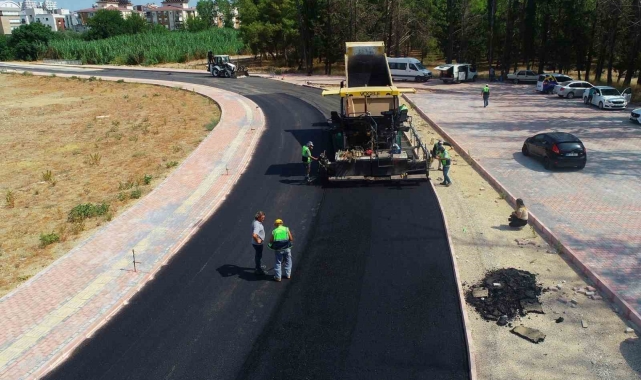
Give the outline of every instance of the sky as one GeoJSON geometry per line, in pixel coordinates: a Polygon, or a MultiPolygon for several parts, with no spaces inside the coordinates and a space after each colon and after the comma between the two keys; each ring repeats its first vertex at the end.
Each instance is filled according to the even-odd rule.
{"type": "MultiPolygon", "coordinates": [[[[89,8],[96,3],[96,0],[53,0],[56,1],[59,8],[61,8],[73,10],[77,10],[89,8]]],[[[155,3],[159,6],[162,0],[130,0],[135,5],[141,5],[149,3],[155,3]]],[[[195,6],[198,0],[190,0],[189,3],[190,6],[195,6]]],[[[21,0],[13,0],[20,3],[21,3],[21,0]]]]}

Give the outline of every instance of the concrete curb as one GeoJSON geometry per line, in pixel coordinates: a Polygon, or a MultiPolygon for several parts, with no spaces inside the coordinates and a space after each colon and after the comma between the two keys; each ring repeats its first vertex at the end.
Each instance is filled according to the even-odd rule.
{"type": "Polygon", "coordinates": [[[433,182],[429,181],[431,187],[437,199],[437,201],[444,225],[450,252],[459,298],[459,305],[463,318],[463,322],[467,347],[468,359],[470,367],[470,380],[477,380],[476,355],[476,351],[473,344],[471,333],[467,327],[469,324],[469,319],[466,310],[463,287],[462,289],[460,276],[454,249],[450,233],[449,232],[447,219],[441,201],[435,188],[433,182]]]}
{"type": "MultiPolygon", "coordinates": [[[[581,274],[589,278],[595,285],[602,295],[621,309],[621,315],[639,327],[641,327],[641,315],[597,274],[581,261],[573,250],[567,246],[541,221],[530,211],[529,224],[534,226],[536,230],[548,243],[556,248],[558,252],[564,254],[566,259],[580,270],[581,274]]],[[[458,154],[462,157],[486,180],[491,184],[496,191],[505,194],[506,199],[510,205],[515,206],[516,198],[494,177],[444,130],[437,124],[433,121],[405,95],[403,95],[404,99],[420,114],[423,119],[452,145],[458,154]]]]}
{"type": "MultiPolygon", "coordinates": [[[[239,163],[233,172],[225,181],[212,202],[207,205],[205,211],[198,220],[194,220],[182,233],[179,240],[166,251],[163,256],[159,257],[153,267],[143,276],[110,307],[102,310],[99,317],[85,329],[77,334],[68,342],[58,348],[58,352],[42,362],[40,366],[31,370],[28,374],[18,375],[22,378],[40,378],[55,368],[70,356],[73,351],[86,339],[90,337],[113,317],[120,309],[128,304],[129,300],[149,282],[153,280],[155,276],[198,230],[204,221],[212,215],[224,200],[247,167],[260,138],[265,129],[265,117],[259,107],[252,101],[239,95],[230,93],[243,99],[249,106],[257,126],[248,131],[249,144],[243,146],[244,152],[239,163]]],[[[103,77],[92,75],[76,75],[59,73],[57,77],[68,77],[89,78],[94,76],[105,81],[114,81],[123,80],[134,83],[155,85],[173,88],[179,87],[184,90],[190,90],[216,101],[214,98],[200,91],[198,87],[205,86],[186,83],[112,77],[103,77]]],[[[22,289],[26,283],[31,283],[41,276],[37,275],[3,298],[10,296],[22,289]]],[[[221,102],[217,102],[221,109],[221,118],[219,122],[219,126],[225,122],[225,109],[221,102]]],[[[173,177],[170,176],[153,190],[148,196],[165,185],[173,177]]],[[[214,128],[207,138],[216,139],[216,131],[221,129],[214,128]]],[[[15,359],[2,371],[6,376],[10,367],[19,359],[15,359]]],[[[118,217],[122,217],[133,211],[134,206],[118,217]]],[[[34,72],[33,75],[48,76],[51,74],[34,72]]],[[[216,89],[224,94],[230,92],[216,89]]],[[[59,259],[59,261],[65,258],[69,253],[59,259]]],[[[181,169],[179,165],[174,173],[181,169]]],[[[18,70],[6,70],[9,71],[22,72],[18,70]]],[[[192,154],[197,152],[197,148],[192,154]]],[[[40,273],[48,271],[46,269],[40,273]]],[[[188,156],[183,163],[187,161],[188,156]]]]}

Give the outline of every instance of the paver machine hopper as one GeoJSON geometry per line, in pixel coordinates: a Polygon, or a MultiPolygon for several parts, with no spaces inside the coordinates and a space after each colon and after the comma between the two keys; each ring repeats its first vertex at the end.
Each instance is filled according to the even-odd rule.
{"type": "Polygon", "coordinates": [[[340,96],[340,110],[331,112],[329,132],[334,150],[334,157],[322,153],[320,159],[319,176],[326,181],[363,180],[429,180],[429,164],[430,152],[422,142],[412,124],[411,118],[404,107],[400,107],[399,98],[402,94],[416,92],[411,88],[397,88],[392,81],[383,42],[347,42],[345,58],[346,76],[339,89],[329,89],[322,92],[323,96],[340,96]]]}

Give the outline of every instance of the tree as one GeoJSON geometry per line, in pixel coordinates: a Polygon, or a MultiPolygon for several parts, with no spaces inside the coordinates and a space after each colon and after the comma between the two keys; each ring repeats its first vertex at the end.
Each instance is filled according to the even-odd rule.
{"type": "Polygon", "coordinates": [[[111,37],[126,33],[126,24],[119,10],[99,9],[94,15],[94,16],[87,20],[87,26],[91,29],[87,32],[86,39],[91,40],[102,39],[111,37]]]}
{"type": "Polygon", "coordinates": [[[216,14],[216,8],[213,0],[198,0],[196,7],[198,13],[197,17],[201,19],[204,24],[208,29],[214,25],[214,21],[216,14]]]}
{"type": "Polygon", "coordinates": [[[2,34],[0,34],[0,61],[7,61],[13,59],[13,53],[10,47],[9,46],[8,41],[6,36],[2,34]]]}
{"type": "Polygon", "coordinates": [[[223,22],[223,27],[228,28],[234,28],[234,15],[233,10],[235,7],[235,2],[232,0],[215,0],[215,7],[217,11],[217,15],[223,22]]]}
{"type": "Polygon", "coordinates": [[[134,12],[124,20],[123,26],[124,26],[123,30],[124,34],[136,34],[145,32],[150,30],[150,24],[142,17],[138,13],[134,12]]]}
{"type": "Polygon", "coordinates": [[[198,32],[203,31],[209,28],[210,26],[208,23],[199,16],[189,16],[186,21],[185,23],[185,27],[187,31],[192,32],[198,32]]]}
{"type": "Polygon", "coordinates": [[[8,42],[9,47],[13,50],[15,57],[20,60],[32,61],[37,59],[46,49],[50,40],[54,37],[54,33],[49,27],[39,23],[32,23],[27,25],[23,25],[13,31],[11,37],[8,42]]]}

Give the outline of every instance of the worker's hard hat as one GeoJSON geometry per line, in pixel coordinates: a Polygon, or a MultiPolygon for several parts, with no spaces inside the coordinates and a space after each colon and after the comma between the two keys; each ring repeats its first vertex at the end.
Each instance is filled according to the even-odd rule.
{"type": "Polygon", "coordinates": [[[276,219],[274,223],[276,225],[280,225],[284,224],[283,220],[281,219],[276,219]]]}
{"type": "Polygon", "coordinates": [[[307,144],[308,148],[310,146],[314,146],[313,142],[311,141],[310,140],[307,144]]]}

